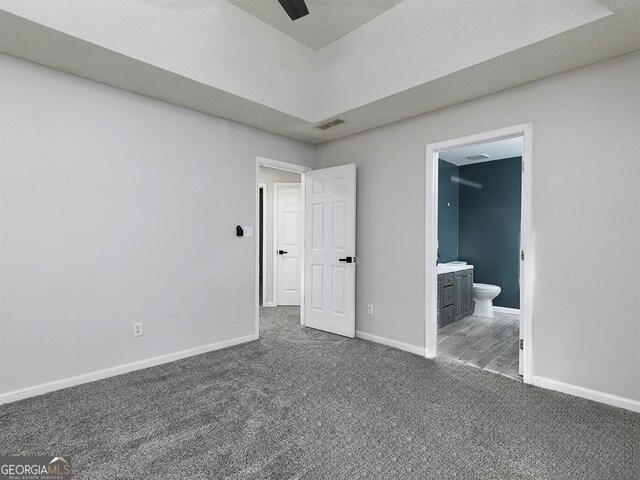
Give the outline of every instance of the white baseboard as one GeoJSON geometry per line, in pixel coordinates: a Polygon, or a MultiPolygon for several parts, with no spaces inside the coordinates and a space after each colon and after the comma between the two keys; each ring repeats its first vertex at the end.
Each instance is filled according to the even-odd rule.
{"type": "Polygon", "coordinates": [[[640,401],[627,398],[583,387],[578,386],[547,378],[533,375],[531,379],[531,384],[540,387],[568,394],[587,399],[636,412],[640,413],[640,401]]]}
{"type": "Polygon", "coordinates": [[[376,343],[382,344],[388,346],[412,353],[420,356],[424,356],[425,352],[424,348],[411,345],[386,338],[359,331],[356,331],[356,338],[358,338],[376,343]]]}
{"type": "Polygon", "coordinates": [[[494,306],[493,308],[495,312],[512,314],[519,315],[520,315],[520,309],[511,308],[507,307],[494,306]]]}
{"type": "MultiPolygon", "coordinates": [[[[640,401],[598,391],[538,376],[532,376],[530,384],[543,388],[553,390],[617,407],[640,413],[640,401]]],[[[361,339],[378,343],[402,350],[421,356],[425,356],[425,349],[400,342],[356,330],[356,337],[361,339]]]]}
{"type": "Polygon", "coordinates": [[[156,357],[88,373],[9,392],[0,395],[0,405],[16,401],[70,387],[147,368],[167,363],[189,357],[237,345],[255,340],[259,337],[255,334],[245,336],[236,338],[156,357]]]}
{"type": "Polygon", "coordinates": [[[277,305],[275,303],[271,302],[266,302],[262,305],[265,307],[276,307],[277,305]]]}

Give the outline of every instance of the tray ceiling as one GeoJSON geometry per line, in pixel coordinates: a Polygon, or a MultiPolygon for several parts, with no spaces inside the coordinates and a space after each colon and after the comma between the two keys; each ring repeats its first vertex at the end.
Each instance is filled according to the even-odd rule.
{"type": "Polygon", "coordinates": [[[144,95],[312,143],[331,140],[483,96],[640,49],[640,0],[523,0],[514,3],[501,0],[405,0],[318,51],[313,50],[225,0],[133,0],[126,2],[88,2],[84,0],[50,0],[43,2],[0,0],[0,52],[144,95]],[[316,125],[338,118],[346,122],[326,130],[319,130],[316,125]]]}
{"type": "Polygon", "coordinates": [[[291,21],[277,0],[227,0],[232,4],[314,50],[319,50],[373,19],[404,0],[306,0],[310,14],[295,21],[291,21]]]}

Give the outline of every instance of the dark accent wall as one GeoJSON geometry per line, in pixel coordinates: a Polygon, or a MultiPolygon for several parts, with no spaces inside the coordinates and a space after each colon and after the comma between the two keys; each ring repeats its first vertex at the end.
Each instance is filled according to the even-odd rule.
{"type": "Polygon", "coordinates": [[[456,180],[458,176],[458,167],[455,165],[443,160],[439,160],[438,197],[438,241],[440,258],[439,262],[446,262],[458,260],[458,238],[459,234],[458,230],[459,220],[459,185],[456,180]]]}
{"type": "Polygon", "coordinates": [[[521,205],[521,157],[486,162],[458,167],[459,183],[458,259],[474,265],[474,282],[499,285],[503,291],[494,301],[494,305],[519,309],[519,272],[521,205]]]}

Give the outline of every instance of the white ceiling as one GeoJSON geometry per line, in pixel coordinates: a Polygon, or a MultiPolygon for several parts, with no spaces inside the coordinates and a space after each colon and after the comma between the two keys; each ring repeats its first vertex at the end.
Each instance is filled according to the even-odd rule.
{"type": "Polygon", "coordinates": [[[310,14],[292,22],[277,0],[227,0],[231,3],[257,18],[305,45],[313,50],[319,50],[373,19],[404,0],[305,0],[310,14]]]}
{"type": "Polygon", "coordinates": [[[450,163],[460,166],[504,159],[522,156],[523,152],[524,141],[523,137],[516,137],[514,138],[506,139],[493,142],[479,144],[455,148],[443,151],[439,153],[439,158],[450,163]],[[466,157],[483,154],[489,155],[489,159],[477,160],[471,160],[466,157]]]}
{"type": "Polygon", "coordinates": [[[320,143],[473,99],[640,49],[640,0],[521,0],[512,3],[501,0],[406,0],[316,52],[224,0],[131,0],[124,2],[73,0],[50,0],[44,1],[0,0],[0,52],[121,88],[307,142],[320,143]],[[347,122],[325,131],[314,128],[319,122],[338,117],[347,122]]]}

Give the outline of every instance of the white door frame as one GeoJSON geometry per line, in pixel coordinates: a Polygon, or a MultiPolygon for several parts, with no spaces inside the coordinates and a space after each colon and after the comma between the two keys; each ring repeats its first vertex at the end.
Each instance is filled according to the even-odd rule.
{"type": "MultiPolygon", "coordinates": [[[[262,258],[262,267],[263,277],[262,294],[263,306],[266,306],[266,283],[265,278],[267,271],[267,239],[262,230],[264,230],[264,226],[267,220],[267,206],[268,184],[263,182],[259,182],[259,189],[263,189],[263,204],[261,213],[263,222],[263,228],[259,232],[257,236],[258,246],[260,235],[263,239],[262,258]]],[[[260,228],[259,217],[256,226],[256,231],[260,228]]],[[[259,207],[259,201],[258,203],[258,209],[259,207]]]]}
{"type": "MultiPolygon", "coordinates": [[[[274,182],[273,187],[273,223],[272,227],[273,235],[273,286],[273,302],[276,307],[279,303],[278,298],[277,288],[278,284],[278,254],[276,253],[278,242],[278,188],[282,186],[300,186],[301,196],[304,192],[301,182],[274,182]]],[[[305,206],[304,202],[301,198],[301,209],[305,206]]],[[[304,250],[304,238],[302,240],[302,250],[304,250]]],[[[304,254],[300,257],[300,261],[304,261],[304,254]]],[[[304,271],[301,265],[301,276],[304,271]]],[[[301,214],[303,219],[305,215],[303,211],[301,214]]],[[[304,221],[302,225],[304,235],[304,221]]]]}
{"type": "MultiPolygon", "coordinates": [[[[291,163],[260,156],[256,156],[256,161],[254,185],[255,205],[255,225],[259,226],[259,199],[260,167],[262,166],[292,172],[301,174],[301,183],[303,217],[302,220],[304,230],[305,214],[304,216],[305,201],[304,197],[305,187],[305,173],[311,171],[311,168],[291,163]]],[[[259,338],[259,239],[257,235],[254,237],[255,255],[255,269],[254,273],[255,281],[254,293],[255,315],[255,338],[259,338]]],[[[304,238],[301,259],[301,288],[300,323],[304,326],[304,238]]]]}
{"type": "Polygon", "coordinates": [[[524,342],[524,358],[523,379],[525,383],[532,383],[533,360],[532,351],[532,311],[534,254],[532,240],[532,135],[533,127],[531,122],[431,144],[426,146],[426,185],[431,187],[431,194],[427,192],[425,202],[425,308],[425,357],[432,358],[437,354],[437,266],[438,206],[438,153],[444,150],[520,136],[524,136],[521,217],[521,250],[525,252],[525,260],[520,262],[520,298],[521,330],[520,335],[524,342]]]}

